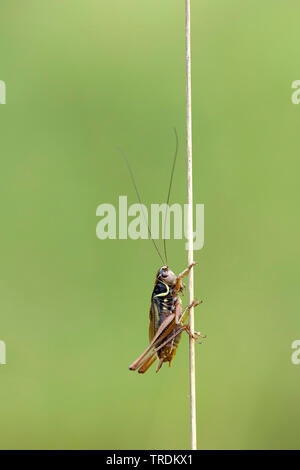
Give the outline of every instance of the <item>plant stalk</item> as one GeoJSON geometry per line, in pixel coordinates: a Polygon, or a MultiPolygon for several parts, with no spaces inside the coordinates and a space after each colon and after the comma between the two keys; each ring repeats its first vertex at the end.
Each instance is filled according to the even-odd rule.
{"type": "MultiPolygon", "coordinates": [[[[187,223],[188,237],[188,264],[190,265],[193,261],[193,198],[192,175],[192,111],[191,88],[191,54],[190,7],[190,0],[185,0],[186,26],[186,134],[187,156],[187,188],[188,210],[188,219],[187,223]]],[[[194,340],[190,336],[189,343],[189,360],[190,364],[189,368],[190,380],[190,413],[191,435],[191,449],[196,451],[197,447],[196,422],[196,398],[195,375],[195,355],[194,340]]],[[[194,299],[194,269],[189,270],[189,305],[194,299]]],[[[194,334],[194,308],[191,308],[189,318],[190,332],[194,334]]]]}

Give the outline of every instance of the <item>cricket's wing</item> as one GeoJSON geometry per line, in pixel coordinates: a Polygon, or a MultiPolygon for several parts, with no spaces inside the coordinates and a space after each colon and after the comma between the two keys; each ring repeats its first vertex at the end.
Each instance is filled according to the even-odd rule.
{"type": "Polygon", "coordinates": [[[150,308],[149,317],[150,321],[149,328],[149,343],[150,341],[150,344],[159,328],[159,305],[157,299],[152,299],[150,308]]]}

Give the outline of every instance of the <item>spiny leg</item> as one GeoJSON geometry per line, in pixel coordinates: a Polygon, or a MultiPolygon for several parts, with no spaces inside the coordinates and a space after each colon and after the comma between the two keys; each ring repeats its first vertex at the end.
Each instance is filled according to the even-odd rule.
{"type": "Polygon", "coordinates": [[[183,312],[181,312],[182,308],[181,309],[181,305],[177,307],[177,310],[175,316],[177,325],[178,324],[180,324],[184,323],[188,316],[192,307],[196,307],[202,303],[202,301],[199,302],[194,300],[191,304],[186,307],[183,312]],[[180,313],[180,317],[179,315],[180,313]]]}
{"type": "Polygon", "coordinates": [[[180,273],[177,277],[175,288],[177,291],[180,289],[181,283],[182,278],[188,275],[189,272],[192,268],[194,266],[198,263],[195,262],[192,262],[184,271],[180,273]]]}
{"type": "Polygon", "coordinates": [[[145,373],[151,366],[156,360],[157,358],[156,354],[154,357],[149,357],[147,361],[139,368],[138,373],[145,373]]]}
{"type": "Polygon", "coordinates": [[[194,266],[197,264],[194,260],[186,269],[177,276],[177,278],[181,279],[186,276],[187,276],[189,272],[192,268],[194,266]]]}
{"type": "MultiPolygon", "coordinates": [[[[190,331],[189,325],[186,325],[181,323],[181,327],[174,333],[150,353],[149,350],[162,341],[162,339],[169,335],[174,327],[172,323],[166,327],[164,332],[154,341],[151,347],[149,346],[136,362],[135,368],[130,370],[135,370],[139,368],[138,373],[145,373],[151,366],[155,361],[157,352],[163,347],[171,341],[185,330],[189,336],[196,340],[200,337],[206,338],[198,332],[194,332],[194,336],[190,331]],[[149,355],[146,357],[146,352],[147,351],[149,355]]],[[[202,302],[193,301],[189,306],[187,306],[181,316],[185,320],[189,313],[189,309],[193,306],[195,307],[202,303],[202,302]]],[[[157,372],[159,371],[163,363],[163,362],[160,358],[160,361],[156,371],[157,372]]],[[[178,311],[181,311],[181,303],[178,303],[178,311]]],[[[197,342],[201,344],[198,340],[197,342]]]]}
{"type": "Polygon", "coordinates": [[[148,358],[146,358],[141,362],[140,367],[141,367],[153,357],[157,352],[171,341],[185,329],[186,328],[182,327],[178,330],[171,336],[156,348],[151,352],[148,358]]]}
{"type": "Polygon", "coordinates": [[[175,317],[174,313],[166,318],[159,328],[157,332],[149,345],[141,355],[130,365],[129,369],[131,370],[135,370],[139,367],[141,362],[149,352],[152,348],[156,346],[160,340],[166,337],[168,333],[168,327],[172,327],[173,329],[172,323],[175,317]]]}
{"type": "Polygon", "coordinates": [[[159,371],[162,366],[164,361],[163,358],[160,358],[160,360],[158,366],[156,370],[156,373],[159,371]]]}
{"type": "MultiPolygon", "coordinates": [[[[170,334],[174,328],[175,324],[175,314],[172,314],[168,317],[167,317],[159,328],[156,334],[150,344],[138,359],[132,363],[129,369],[134,371],[140,367],[160,349],[174,338],[178,334],[178,331],[173,335],[168,338],[165,342],[155,349],[150,353],[151,349],[154,347],[170,334]]],[[[180,307],[177,306],[178,311],[180,307]]],[[[179,331],[183,331],[184,328],[179,331]]]]}
{"type": "Polygon", "coordinates": [[[161,344],[152,351],[147,358],[144,358],[140,363],[138,367],[141,367],[147,362],[163,347],[171,341],[179,334],[184,330],[186,329],[184,324],[182,327],[181,327],[174,333],[161,344]]]}
{"type": "MultiPolygon", "coordinates": [[[[206,338],[206,335],[203,335],[199,332],[194,330],[194,339],[203,338],[203,339],[206,338]]],[[[193,337],[193,336],[190,331],[190,326],[185,324],[183,325],[190,336],[193,337]]],[[[188,311],[184,316],[182,321],[182,325],[184,323],[188,316],[189,312],[189,308],[188,306],[188,311]]],[[[195,302],[194,307],[195,307],[201,304],[203,302],[201,301],[199,302],[195,302]]]]}
{"type": "Polygon", "coordinates": [[[205,338],[207,337],[203,335],[199,332],[194,331],[194,334],[192,334],[190,330],[190,326],[185,324],[185,325],[182,326],[183,330],[185,330],[190,337],[195,340],[198,344],[202,344],[203,343],[197,340],[200,338],[205,338]]]}
{"type": "Polygon", "coordinates": [[[194,335],[190,332],[190,328],[189,325],[184,325],[184,323],[188,317],[190,310],[192,307],[196,307],[202,303],[202,301],[199,302],[194,300],[191,304],[186,307],[182,313],[181,312],[181,303],[178,303],[176,310],[175,316],[176,320],[175,320],[177,324],[181,324],[189,335],[191,337],[196,340],[199,338],[206,338],[206,336],[200,334],[202,333],[195,331],[194,330],[194,335]]]}

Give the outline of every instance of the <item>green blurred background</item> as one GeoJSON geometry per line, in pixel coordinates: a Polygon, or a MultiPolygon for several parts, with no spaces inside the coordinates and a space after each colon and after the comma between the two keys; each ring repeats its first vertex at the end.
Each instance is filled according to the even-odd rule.
{"type": "MultiPolygon", "coordinates": [[[[0,366],[0,446],[4,449],[26,448],[57,449],[164,449],[189,448],[188,340],[184,336],[171,370],[164,366],[158,375],[153,368],[143,376],[128,371],[128,365],[143,351],[148,341],[148,310],[155,274],[160,262],[149,240],[100,240],[96,238],[96,207],[102,203],[118,204],[119,195],[128,195],[129,205],[137,201],[127,170],[116,148],[120,145],[129,156],[145,204],[164,202],[175,144],[172,126],[177,126],[181,145],[171,202],[186,203],[185,124],[185,38],[184,0],[113,0],[109,2],[89,0],[2,0],[0,24],[0,78],[7,84],[7,104],[0,106],[1,142],[1,185],[0,280],[1,314],[0,337],[7,344],[7,365],[0,366]]],[[[300,416],[299,398],[300,366],[291,365],[292,341],[300,338],[299,297],[299,146],[300,106],[291,104],[291,82],[300,78],[299,23],[300,6],[297,0],[265,2],[258,0],[193,0],[192,5],[192,51],[194,191],[195,202],[205,204],[205,248],[195,253],[195,295],[205,303],[196,310],[196,327],[208,335],[207,343],[196,348],[198,448],[299,448],[300,416]]],[[[168,242],[170,267],[178,273],[188,262],[183,240],[168,242]]]]}

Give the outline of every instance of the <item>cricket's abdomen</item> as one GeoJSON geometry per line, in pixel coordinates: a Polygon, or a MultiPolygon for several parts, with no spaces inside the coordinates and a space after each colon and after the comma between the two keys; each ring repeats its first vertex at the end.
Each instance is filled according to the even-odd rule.
{"type": "MultiPolygon", "coordinates": [[[[180,341],[182,333],[180,333],[176,336],[169,342],[157,352],[157,354],[159,358],[162,362],[169,362],[169,367],[176,353],[178,345],[180,341]]],[[[169,337],[173,336],[180,329],[180,325],[174,327],[172,331],[163,341],[167,341],[169,337]]]]}

